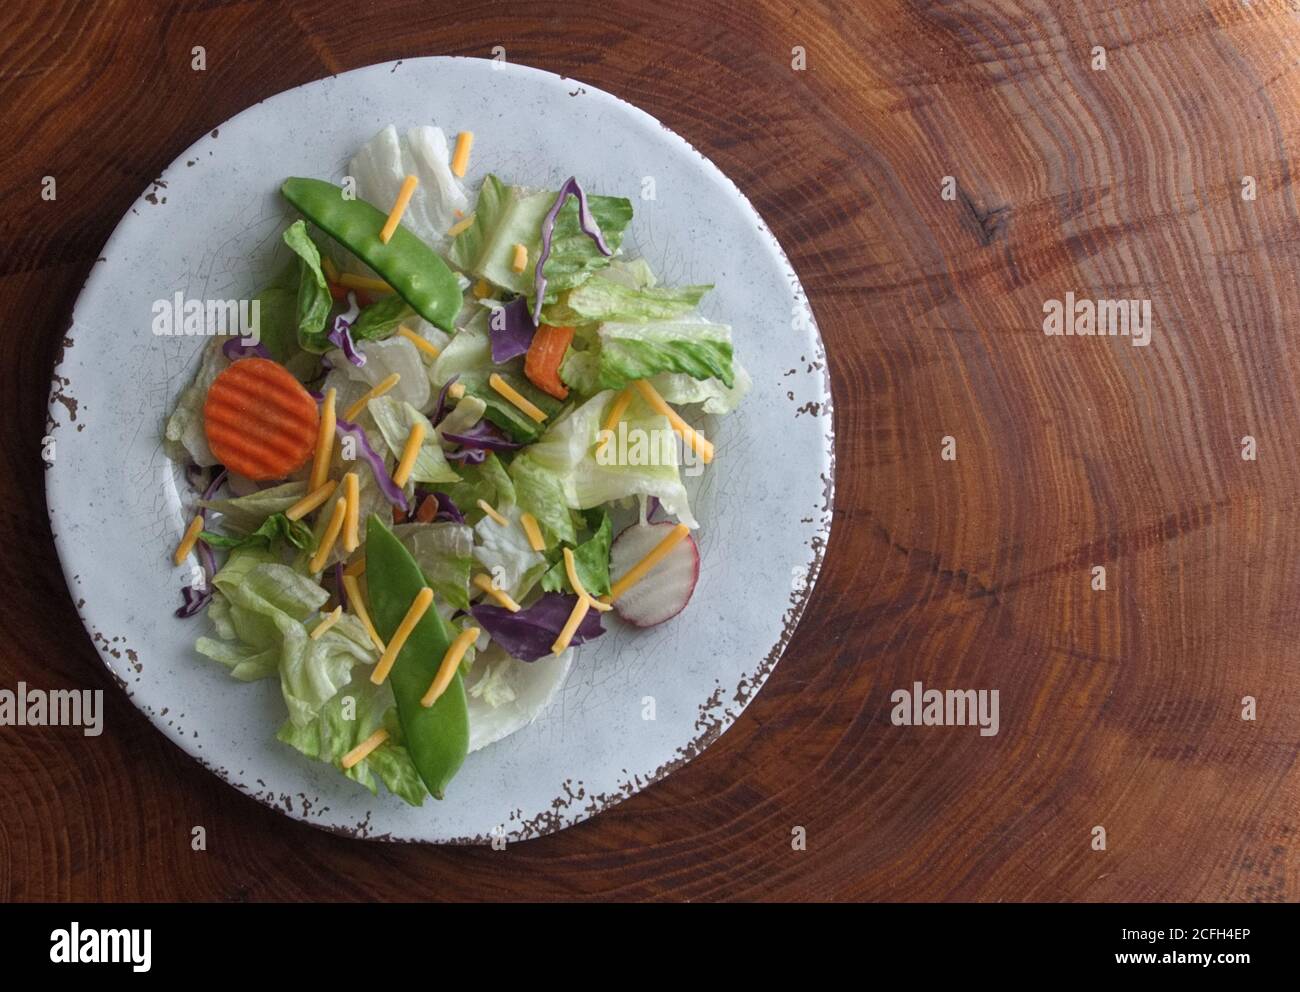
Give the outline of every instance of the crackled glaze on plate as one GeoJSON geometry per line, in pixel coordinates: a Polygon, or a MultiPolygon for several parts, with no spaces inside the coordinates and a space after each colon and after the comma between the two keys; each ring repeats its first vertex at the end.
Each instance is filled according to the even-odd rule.
{"type": "Polygon", "coordinates": [[[580,822],[662,778],[701,752],[729,726],[767,678],[790,637],[816,578],[830,529],[833,482],[832,405],[821,342],[799,283],[778,244],[747,200],[713,164],[647,114],[604,92],[539,70],[473,59],[425,58],[372,66],[308,84],[264,101],[223,124],[185,151],[131,208],[105,247],[77,302],[52,385],[50,419],[57,455],[46,476],[52,526],[73,600],[109,671],[138,707],[187,753],[249,795],[309,823],[360,837],[462,843],[528,839],[580,822]],[[289,215],[276,190],[289,174],[338,179],[350,154],[390,121],[402,129],[424,122],[477,135],[467,185],[472,192],[489,170],[512,182],[552,189],[576,174],[590,191],[631,197],[636,213],[623,250],[645,256],[666,284],[715,283],[701,310],[706,317],[732,325],[736,352],[755,384],[738,413],[702,424],[716,444],[717,459],[703,477],[686,480],[700,528],[701,574],[693,599],[681,616],[659,627],[637,632],[614,621],[605,637],[580,649],[569,677],[553,704],[525,729],[469,757],[444,800],[413,809],[381,790],[379,797],[274,740],[285,711],[276,680],[242,685],[192,649],[207,620],[180,621],[172,615],[190,570],[171,568],[170,555],[184,529],[193,498],[160,442],[163,420],[193,373],[202,339],[152,335],[152,303],[180,291],[188,298],[247,298],[267,279],[270,256],[289,215]],[[642,719],[651,696],[655,720],[642,719]]]}

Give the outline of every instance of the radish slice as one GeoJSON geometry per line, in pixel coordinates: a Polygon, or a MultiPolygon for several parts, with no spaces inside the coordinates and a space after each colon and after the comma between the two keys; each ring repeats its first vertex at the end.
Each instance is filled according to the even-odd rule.
{"type": "MultiPolygon", "coordinates": [[[[693,537],[689,535],[681,540],[641,579],[614,602],[614,609],[621,618],[638,627],[651,627],[676,616],[689,602],[699,576],[699,552],[693,537]]],[[[613,542],[610,553],[610,572],[612,581],[616,581],[629,571],[670,534],[676,525],[669,522],[635,524],[624,529],[613,542]]]]}

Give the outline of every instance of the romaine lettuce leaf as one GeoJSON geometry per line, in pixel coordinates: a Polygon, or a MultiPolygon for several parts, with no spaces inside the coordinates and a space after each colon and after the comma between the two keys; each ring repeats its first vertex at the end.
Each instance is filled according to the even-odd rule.
{"type": "MultiPolygon", "coordinates": [[[[607,594],[610,590],[609,560],[612,537],[612,524],[607,511],[591,511],[598,518],[593,534],[573,549],[575,570],[587,593],[594,596],[607,594]]],[[[541,589],[550,592],[575,592],[569,581],[564,561],[561,556],[541,578],[541,589]]]]}
{"type": "Polygon", "coordinates": [[[707,285],[636,288],[616,279],[607,278],[602,271],[561,296],[559,300],[543,309],[543,322],[552,325],[573,326],[590,323],[614,322],[667,321],[692,313],[705,293],[713,287],[707,285]]]}
{"type": "Polygon", "coordinates": [[[619,389],[630,382],[664,373],[679,373],[698,379],[718,379],[728,389],[735,384],[730,326],[695,320],[674,320],[642,323],[609,322],[599,325],[589,349],[571,351],[561,367],[561,377],[566,384],[584,394],[607,389],[619,389]]]}

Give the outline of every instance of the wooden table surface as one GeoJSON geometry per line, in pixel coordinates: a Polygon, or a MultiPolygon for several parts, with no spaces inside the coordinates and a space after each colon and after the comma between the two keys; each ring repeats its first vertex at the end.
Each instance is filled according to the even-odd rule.
{"type": "Polygon", "coordinates": [[[107,729],[92,742],[75,729],[0,729],[0,900],[532,899],[1295,900],[1300,872],[1300,653],[1300,388],[1292,345],[1300,302],[1300,217],[1292,175],[1300,148],[1300,23],[1281,1],[1059,4],[1038,0],[966,2],[544,3],[21,2],[0,8],[0,115],[5,142],[0,201],[0,544],[0,687],[104,688],[107,729]],[[262,98],[325,75],[394,58],[434,54],[488,56],[498,44],[511,60],[574,77],[636,103],[694,144],[734,179],[775,231],[804,283],[826,342],[835,398],[838,461],[833,540],[804,621],[771,679],[729,733],[688,767],[589,823],[502,851],[383,845],[335,837],[280,816],[223,784],[166,741],[112,684],[76,617],[50,540],[39,459],[51,369],[80,286],[113,226],[150,181],[192,140],[262,98]],[[927,688],[998,689],[1001,731],[893,725],[891,693],[919,681],[927,688]],[[1151,340],[1045,335],[1044,305],[1066,296],[1151,301],[1151,340]],[[192,826],[206,827],[208,851],[191,851],[192,826]],[[57,201],[40,198],[44,175],[57,177],[57,201]],[[207,71],[191,70],[193,45],[205,46],[207,71]],[[806,828],[806,851],[792,849],[793,828],[806,828]]]}

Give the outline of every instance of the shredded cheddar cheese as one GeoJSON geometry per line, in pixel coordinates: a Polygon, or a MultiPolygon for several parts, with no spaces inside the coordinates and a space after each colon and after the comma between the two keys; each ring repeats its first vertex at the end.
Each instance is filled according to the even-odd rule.
{"type": "Polygon", "coordinates": [[[530,545],[534,551],[541,552],[545,550],[545,542],[536,518],[530,513],[525,512],[521,516],[521,525],[529,541],[530,545]]]}
{"type": "Polygon", "coordinates": [[[552,653],[558,655],[568,648],[572,639],[590,608],[591,600],[583,596],[578,596],[576,603],[558,637],[552,646],[552,653]]]}
{"type": "Polygon", "coordinates": [[[330,466],[337,425],[335,408],[337,391],[333,387],[326,391],[320,414],[319,427],[307,491],[313,494],[325,484],[330,466]]]}
{"type": "Polygon", "coordinates": [[[332,259],[327,256],[322,255],[321,260],[321,266],[328,280],[337,284],[339,277],[339,272],[332,259]]]}
{"type": "Polygon", "coordinates": [[[366,758],[371,753],[388,739],[389,734],[386,729],[380,728],[371,735],[363,742],[343,756],[340,763],[344,770],[350,769],[366,758]]]}
{"type": "Polygon", "coordinates": [[[340,605],[323,618],[323,620],[313,628],[309,635],[310,639],[314,640],[318,639],[338,622],[342,615],[342,607],[340,605]]]}
{"type": "Polygon", "coordinates": [[[633,383],[643,398],[654,410],[667,418],[672,427],[695,452],[705,464],[710,464],[714,456],[714,446],[683,420],[666,402],[647,380],[642,379],[633,383]]]}
{"type": "Polygon", "coordinates": [[[366,567],[366,559],[364,555],[345,566],[344,573],[345,576],[359,576],[365,573],[366,567]]]}
{"type": "Polygon", "coordinates": [[[397,657],[408,638],[433,603],[433,591],[426,586],[416,595],[373,670],[370,679],[373,684],[379,685],[385,681],[397,657]]]}
{"type": "Polygon", "coordinates": [[[499,374],[494,372],[489,376],[489,385],[499,394],[536,422],[540,423],[546,420],[546,413],[521,394],[502,378],[499,374]]]}
{"type": "Polygon", "coordinates": [[[343,583],[349,598],[349,603],[353,611],[364,626],[374,645],[381,654],[386,650],[386,646],[375,629],[366,609],[356,575],[349,574],[345,571],[343,578],[343,583]]]}
{"type": "Polygon", "coordinates": [[[448,229],[447,234],[451,237],[456,237],[473,225],[475,217],[473,212],[453,225],[448,229]]]}
{"type": "Polygon", "coordinates": [[[285,517],[291,521],[297,521],[324,504],[338,484],[332,480],[327,480],[324,484],[309,493],[285,511],[285,517]]]}
{"type": "Polygon", "coordinates": [[[473,626],[462,631],[451,644],[445,654],[435,677],[420,702],[421,706],[426,708],[431,707],[446,690],[469,647],[476,641],[481,631],[473,626]]]}
{"type": "Polygon", "coordinates": [[[360,544],[359,529],[359,479],[357,473],[353,471],[346,474],[343,479],[346,507],[343,530],[343,549],[348,554],[354,552],[360,544]]]}
{"type": "Polygon", "coordinates": [[[598,455],[610,441],[617,426],[621,421],[632,399],[632,394],[630,388],[624,388],[615,398],[611,404],[602,428],[602,435],[596,450],[598,455]]]}
{"type": "Polygon", "coordinates": [[[606,612],[612,609],[612,605],[596,601],[587,591],[577,573],[575,556],[570,548],[566,547],[562,549],[566,574],[575,593],[580,597],[588,600],[591,606],[601,612],[606,612]]]}
{"type": "Polygon", "coordinates": [[[517,612],[522,608],[505,591],[497,588],[490,577],[484,573],[480,573],[473,578],[473,585],[495,600],[512,613],[517,612]]]}
{"type": "Polygon", "coordinates": [[[409,478],[421,449],[425,435],[425,428],[423,423],[417,422],[413,424],[403,449],[402,455],[392,477],[394,482],[399,486],[404,486],[409,478]]]}
{"type": "Polygon", "coordinates": [[[412,330],[403,326],[399,329],[398,333],[410,341],[420,350],[432,357],[437,358],[441,353],[439,348],[412,330]]]}
{"type": "Polygon", "coordinates": [[[455,382],[448,389],[448,393],[449,397],[458,400],[464,397],[465,393],[465,388],[463,384],[459,382],[455,382]]]}
{"type": "Polygon", "coordinates": [[[467,169],[474,138],[473,132],[465,131],[458,134],[450,165],[451,171],[459,178],[463,178],[467,169]]]}
{"type": "Polygon", "coordinates": [[[394,204],[379,235],[381,242],[387,244],[396,230],[414,192],[418,184],[418,176],[407,174],[404,179],[394,204]]]}
{"type": "Polygon", "coordinates": [[[509,526],[509,520],[501,514],[485,500],[481,498],[477,500],[478,507],[498,524],[503,527],[509,526]]]}
{"type": "Polygon", "coordinates": [[[528,260],[528,251],[525,245],[517,243],[513,245],[512,270],[517,273],[521,273],[527,268],[528,260]]]}
{"type": "Polygon", "coordinates": [[[316,573],[322,571],[327,560],[332,551],[342,529],[347,508],[347,499],[340,497],[336,502],[332,513],[326,526],[317,550],[310,560],[308,565],[310,573],[316,573]]]}
{"type": "Polygon", "coordinates": [[[491,294],[491,285],[484,279],[480,278],[475,284],[472,292],[476,299],[481,299],[485,298],[491,294]]]}
{"type": "Polygon", "coordinates": [[[391,286],[381,279],[344,272],[339,275],[338,284],[347,288],[389,294],[394,292],[391,286]]]}
{"type": "Polygon", "coordinates": [[[688,535],[690,529],[684,524],[678,523],[664,539],[622,577],[611,586],[611,591],[607,597],[602,597],[602,601],[613,602],[643,578],[678,543],[688,535]]]}
{"type": "Polygon", "coordinates": [[[196,515],[189,525],[173,556],[174,564],[179,565],[193,550],[204,527],[204,519],[202,515],[196,515]]]}
{"type": "Polygon", "coordinates": [[[354,421],[366,408],[370,400],[384,395],[393,389],[400,380],[400,373],[394,372],[373,386],[346,410],[344,414],[344,420],[354,421]]]}

